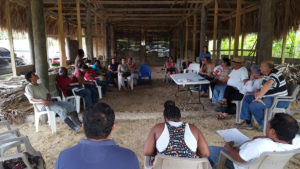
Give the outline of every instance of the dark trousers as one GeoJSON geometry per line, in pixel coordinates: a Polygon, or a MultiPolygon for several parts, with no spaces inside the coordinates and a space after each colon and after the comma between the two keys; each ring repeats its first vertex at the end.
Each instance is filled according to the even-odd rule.
{"type": "Polygon", "coordinates": [[[226,113],[231,114],[235,114],[235,104],[230,103],[234,100],[240,100],[238,101],[242,100],[244,95],[240,93],[237,89],[231,86],[227,86],[224,93],[224,98],[226,98],[227,102],[227,108],[225,110],[226,113]]]}

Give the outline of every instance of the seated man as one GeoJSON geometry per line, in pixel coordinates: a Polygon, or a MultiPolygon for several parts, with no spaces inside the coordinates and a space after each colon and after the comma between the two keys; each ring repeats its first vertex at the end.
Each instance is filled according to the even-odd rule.
{"type": "Polygon", "coordinates": [[[242,100],[244,95],[241,92],[242,89],[248,78],[248,70],[243,66],[241,58],[235,57],[232,61],[231,66],[232,64],[232,70],[230,74],[223,79],[223,82],[227,82],[227,86],[226,86],[223,98],[221,102],[219,102],[220,104],[225,106],[225,110],[222,110],[222,114],[217,114],[217,119],[221,120],[227,118],[228,114],[235,114],[236,110],[235,109],[235,104],[230,103],[234,100],[242,100]]]}
{"type": "Polygon", "coordinates": [[[88,108],[83,114],[83,128],[87,139],[83,139],[76,145],[63,151],[60,153],[55,165],[55,169],[100,169],[139,169],[139,162],[134,152],[128,149],[120,147],[113,141],[111,137],[111,133],[115,128],[114,119],[115,121],[115,116],[114,112],[108,104],[102,103],[98,103],[93,106],[88,108]]]}
{"type": "Polygon", "coordinates": [[[75,81],[79,83],[80,85],[84,85],[85,88],[89,90],[90,90],[92,100],[93,104],[97,103],[98,101],[98,90],[94,83],[95,82],[88,81],[84,79],[85,74],[88,70],[90,68],[86,65],[81,65],[79,70],[75,70],[74,75],[74,77],[75,81]]]}
{"type": "Polygon", "coordinates": [[[107,87],[107,85],[105,81],[101,81],[101,80],[96,78],[96,71],[95,73],[94,69],[88,68],[88,71],[86,71],[85,76],[84,76],[87,81],[96,81],[97,83],[97,84],[101,86],[101,90],[104,97],[106,95],[107,87]]]}
{"type": "Polygon", "coordinates": [[[91,91],[82,87],[83,86],[78,83],[75,86],[76,82],[75,80],[68,77],[68,71],[65,67],[61,67],[58,72],[59,74],[57,77],[57,84],[58,86],[62,91],[65,97],[74,95],[73,94],[71,89],[76,88],[75,91],[76,94],[84,98],[86,106],[90,106],[94,104],[92,100],[92,98],[91,91]]]}
{"type": "Polygon", "coordinates": [[[44,105],[41,108],[42,112],[43,111],[47,110],[45,106],[48,106],[49,110],[54,112],[58,114],[63,121],[72,129],[75,131],[79,131],[81,127],[81,123],[78,117],[78,115],[75,108],[72,104],[66,102],[60,101],[51,101],[51,97],[49,91],[42,84],[38,84],[37,82],[39,78],[32,70],[25,75],[26,80],[30,83],[25,87],[25,91],[28,95],[30,100],[34,102],[40,102],[44,105]],[[68,115],[72,118],[70,119],[69,117],[68,119],[68,115]]]}
{"type": "Polygon", "coordinates": [[[111,85],[114,81],[115,85],[119,84],[118,83],[118,62],[117,64],[114,58],[112,58],[112,63],[108,66],[109,76],[109,81],[111,85]]]}
{"type": "MultiPolygon", "coordinates": [[[[254,137],[253,140],[245,142],[239,147],[234,147],[234,142],[227,142],[224,147],[209,146],[210,151],[211,155],[210,155],[209,159],[212,165],[213,166],[218,163],[219,159],[220,151],[226,149],[232,158],[238,162],[242,163],[249,162],[258,158],[265,152],[278,152],[294,150],[300,148],[300,136],[296,135],[299,129],[297,121],[291,116],[287,114],[281,113],[277,113],[268,123],[267,127],[266,136],[262,136],[254,137]]],[[[244,169],[244,168],[228,160],[227,160],[225,164],[227,168],[232,169],[244,169]]]]}
{"type": "Polygon", "coordinates": [[[148,137],[144,145],[144,156],[154,156],[158,153],[170,156],[181,157],[193,158],[200,157],[209,157],[209,151],[207,143],[204,137],[199,129],[195,126],[181,121],[181,115],[180,111],[173,101],[167,101],[164,105],[165,109],[164,112],[164,123],[161,123],[154,126],[150,132],[148,137]]]}
{"type": "MultiPolygon", "coordinates": [[[[254,95],[247,95],[243,100],[241,112],[240,117],[246,122],[249,127],[250,130],[251,128],[251,119],[252,115],[253,115],[260,126],[264,126],[264,109],[269,108],[270,108],[273,102],[275,96],[287,96],[288,94],[286,83],[285,79],[280,71],[274,68],[274,65],[272,61],[265,61],[261,63],[260,70],[263,75],[265,75],[265,77],[262,83],[262,87],[261,89],[256,91],[254,95]]],[[[278,102],[277,107],[281,108],[285,108],[289,106],[289,102],[285,102],[281,101],[282,102],[278,102]]]]}

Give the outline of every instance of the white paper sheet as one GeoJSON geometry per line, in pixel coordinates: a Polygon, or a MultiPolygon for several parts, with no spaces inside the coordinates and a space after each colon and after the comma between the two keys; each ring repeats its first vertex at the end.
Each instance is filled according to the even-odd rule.
{"type": "Polygon", "coordinates": [[[234,143],[234,145],[239,145],[245,142],[250,140],[249,138],[242,133],[237,129],[236,128],[232,128],[232,129],[221,130],[217,130],[217,133],[227,142],[233,141],[234,143]]]}

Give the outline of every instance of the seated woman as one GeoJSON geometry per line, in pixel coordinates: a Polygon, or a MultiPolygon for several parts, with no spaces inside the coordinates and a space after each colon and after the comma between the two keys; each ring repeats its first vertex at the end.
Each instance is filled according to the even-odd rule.
{"type": "Polygon", "coordinates": [[[131,57],[129,58],[128,59],[128,63],[127,64],[130,70],[130,72],[132,72],[134,82],[133,82],[135,86],[137,85],[138,75],[138,71],[136,69],[136,65],[133,61],[132,57],[131,57]]]}
{"type": "MultiPolygon", "coordinates": [[[[211,58],[209,57],[203,57],[205,58],[201,58],[202,62],[202,64],[200,70],[200,75],[201,75],[208,79],[209,81],[211,77],[212,79],[212,73],[213,67],[211,63],[211,58]]],[[[208,92],[209,84],[203,84],[202,83],[201,88],[200,96],[204,97],[208,97],[208,92]]]]}
{"type": "Polygon", "coordinates": [[[165,67],[167,71],[167,72],[169,79],[171,74],[175,74],[176,72],[175,64],[173,58],[171,57],[169,57],[167,62],[165,63],[165,67]]]}
{"type": "Polygon", "coordinates": [[[184,69],[187,69],[191,63],[188,58],[189,57],[185,57],[184,60],[184,62],[182,64],[182,68],[181,73],[183,73],[184,69]]]}
{"type": "Polygon", "coordinates": [[[215,85],[213,91],[212,103],[215,104],[219,102],[223,99],[224,94],[227,83],[227,82],[224,78],[230,73],[231,69],[229,68],[230,64],[230,60],[227,58],[223,58],[220,65],[215,68],[216,69],[213,73],[213,77],[214,76],[216,80],[215,81],[215,85]]]}
{"type": "Polygon", "coordinates": [[[132,72],[130,71],[129,67],[126,62],[126,60],[127,59],[123,58],[122,57],[121,64],[119,64],[118,69],[118,75],[122,77],[122,79],[121,84],[124,90],[128,90],[130,88],[131,76],[132,72]],[[126,86],[125,87],[125,83],[124,79],[127,79],[128,81],[126,86]]]}
{"type": "Polygon", "coordinates": [[[164,110],[164,123],[161,123],[154,126],[150,132],[148,137],[144,145],[144,156],[154,156],[158,153],[170,156],[191,158],[202,157],[209,157],[209,152],[208,145],[204,137],[199,129],[195,126],[181,121],[181,115],[180,111],[173,101],[167,101],[164,105],[165,109],[164,110]]]}
{"type": "Polygon", "coordinates": [[[58,72],[59,75],[57,77],[57,84],[60,89],[63,93],[65,97],[74,95],[72,93],[72,89],[76,88],[75,89],[75,93],[85,99],[86,106],[88,107],[94,104],[92,100],[91,91],[82,87],[83,86],[78,83],[75,83],[76,81],[68,76],[68,71],[65,67],[61,67],[58,72]]]}

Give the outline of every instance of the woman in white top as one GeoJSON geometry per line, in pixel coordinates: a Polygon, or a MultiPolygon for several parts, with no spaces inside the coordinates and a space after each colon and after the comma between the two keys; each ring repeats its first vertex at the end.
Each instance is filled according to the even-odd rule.
{"type": "Polygon", "coordinates": [[[260,73],[260,69],[258,65],[254,65],[250,67],[251,72],[250,79],[247,80],[241,91],[242,94],[252,93],[261,88],[262,86],[263,77],[260,73]]]}
{"type": "Polygon", "coordinates": [[[173,101],[167,101],[164,105],[165,108],[164,113],[164,119],[165,123],[161,123],[154,126],[150,132],[144,146],[144,155],[149,156],[153,156],[158,153],[171,156],[192,158],[201,157],[209,157],[209,151],[207,143],[204,137],[198,128],[193,125],[186,123],[181,121],[181,115],[180,111],[173,101]]]}

